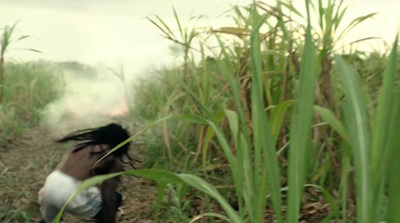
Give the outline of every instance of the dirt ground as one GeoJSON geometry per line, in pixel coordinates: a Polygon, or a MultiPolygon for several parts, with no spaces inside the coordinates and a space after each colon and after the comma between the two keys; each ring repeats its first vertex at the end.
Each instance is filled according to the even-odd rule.
{"type": "MultiPolygon", "coordinates": [[[[37,193],[43,185],[46,177],[54,168],[60,160],[66,148],[67,147],[54,143],[54,138],[48,136],[52,134],[44,129],[36,128],[24,133],[22,136],[15,140],[0,144],[0,213],[0,217],[3,216],[0,222],[37,222],[40,217],[39,206],[37,202],[37,193]],[[6,220],[13,218],[17,214],[21,220],[6,220]]],[[[154,214],[154,206],[157,196],[157,191],[154,183],[145,179],[133,177],[123,176],[120,190],[123,196],[123,205],[120,210],[118,218],[118,222],[133,222],[144,223],[151,222],[154,214]]],[[[67,214],[63,218],[63,222],[73,223],[78,222],[89,222],[72,216],[67,214]]],[[[131,154],[137,159],[141,160],[140,154],[131,154]]]]}
{"type": "MultiPolygon", "coordinates": [[[[0,148],[0,223],[29,222],[38,222],[40,218],[39,206],[37,202],[37,193],[43,185],[46,177],[53,170],[60,160],[65,150],[68,146],[54,143],[56,137],[51,137],[52,133],[45,129],[36,128],[26,132],[20,138],[5,143],[1,141],[0,148]],[[19,220],[15,220],[17,215],[19,220]]],[[[123,203],[118,216],[118,222],[127,223],[146,223],[153,222],[155,215],[155,205],[157,198],[157,191],[154,182],[140,178],[135,177],[123,176],[120,191],[123,196],[123,203]]],[[[307,191],[304,199],[309,201],[302,208],[301,213],[302,223],[307,222],[319,222],[330,213],[330,207],[323,199],[320,192],[311,191],[307,191]],[[310,200],[317,198],[313,201],[310,200]]],[[[63,218],[63,222],[71,223],[84,222],[91,222],[66,214],[63,218]]],[[[265,222],[275,222],[274,216],[271,210],[273,208],[267,208],[265,215],[265,222]]],[[[131,148],[130,155],[136,159],[140,160],[144,160],[144,156],[137,150],[131,148]]],[[[202,213],[206,212],[205,207],[198,211],[202,213]]],[[[177,222],[174,220],[169,220],[166,222],[177,222]]]]}

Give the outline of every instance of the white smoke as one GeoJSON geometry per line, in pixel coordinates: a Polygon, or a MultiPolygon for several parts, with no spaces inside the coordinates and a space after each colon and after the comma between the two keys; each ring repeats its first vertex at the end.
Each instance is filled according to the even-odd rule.
{"type": "Polygon", "coordinates": [[[129,110],[126,101],[125,88],[124,83],[121,79],[105,68],[97,68],[95,75],[87,73],[78,73],[68,70],[63,72],[64,81],[65,81],[64,93],[61,98],[49,104],[44,110],[42,116],[42,125],[50,129],[54,135],[62,135],[78,129],[94,127],[110,123],[120,116],[126,115],[129,110]]]}

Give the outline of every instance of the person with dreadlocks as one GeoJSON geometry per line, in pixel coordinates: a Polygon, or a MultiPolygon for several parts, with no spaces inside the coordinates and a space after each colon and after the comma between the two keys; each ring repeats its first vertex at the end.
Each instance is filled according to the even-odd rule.
{"type": "MultiPolygon", "coordinates": [[[[101,175],[123,171],[123,157],[127,157],[133,168],[133,160],[128,154],[129,142],[116,150],[99,162],[98,161],[112,149],[119,144],[129,138],[129,133],[118,124],[113,123],[102,127],[91,129],[86,129],[75,132],[57,141],[60,143],[75,141],[76,145],[69,151],[65,155],[54,171],[47,177],[44,186],[39,192],[39,199],[40,209],[43,219],[39,222],[44,222],[48,223],[52,222],[65,203],[82,181],[94,176],[101,175]]],[[[76,216],[95,219],[97,223],[114,223],[116,220],[116,215],[118,208],[122,202],[122,196],[117,192],[117,188],[119,181],[118,177],[103,181],[99,187],[94,186],[82,192],[69,202],[65,211],[76,216]]]]}

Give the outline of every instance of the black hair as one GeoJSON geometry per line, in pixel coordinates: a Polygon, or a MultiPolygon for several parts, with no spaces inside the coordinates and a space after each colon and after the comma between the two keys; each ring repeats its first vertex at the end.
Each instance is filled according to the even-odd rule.
{"type": "MultiPolygon", "coordinates": [[[[60,143],[71,141],[84,141],[76,146],[73,152],[77,152],[81,150],[86,148],[91,145],[105,144],[113,148],[129,138],[128,132],[121,126],[115,123],[112,123],[105,126],[80,130],[70,134],[67,136],[56,141],[60,143]]],[[[134,159],[132,159],[128,154],[128,150],[130,145],[130,141],[124,145],[116,150],[112,153],[120,158],[123,163],[122,157],[125,155],[134,169],[133,163],[134,159]]],[[[98,153],[102,153],[100,152],[90,152],[93,154],[98,153]]]]}

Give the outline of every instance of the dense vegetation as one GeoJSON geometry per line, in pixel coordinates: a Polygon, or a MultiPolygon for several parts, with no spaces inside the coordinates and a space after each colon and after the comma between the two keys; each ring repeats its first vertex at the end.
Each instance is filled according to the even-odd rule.
{"type": "Polygon", "coordinates": [[[15,137],[26,128],[29,128],[39,124],[41,112],[46,105],[56,99],[62,92],[62,85],[61,76],[57,76],[58,71],[54,63],[46,62],[37,62],[23,63],[9,62],[4,65],[4,84],[5,88],[3,101],[0,105],[0,113],[1,117],[0,122],[0,133],[2,136],[15,137]]]}
{"type": "MultiPolygon", "coordinates": [[[[399,59],[396,40],[390,53],[351,51],[341,54],[340,40],[354,27],[374,14],[356,18],[350,24],[342,24],[346,10],[341,1],[315,1],[306,5],[311,9],[309,15],[303,15],[285,1],[277,1],[275,7],[261,3],[244,7],[234,7],[232,17],[236,26],[205,30],[195,27],[196,17],[185,27],[174,10],[176,25],[167,24],[159,17],[148,17],[164,36],[182,49],[182,66],[158,70],[152,77],[134,83],[130,114],[124,121],[138,120],[146,132],[136,129],[132,141],[140,134],[144,137],[146,158],[143,170],[126,171],[128,175],[142,176],[157,181],[159,198],[156,208],[156,220],[174,219],[179,222],[201,219],[212,222],[222,219],[232,222],[296,222],[300,219],[312,222],[327,222],[340,219],[344,222],[396,222],[399,217],[400,192],[396,188],[400,180],[399,167],[396,162],[399,158],[400,102],[398,85],[399,59]],[[205,207],[201,212],[191,209],[191,200],[203,191],[206,195],[201,195],[205,207]],[[200,191],[195,193],[188,185],[200,191]],[[317,21],[312,27],[309,20],[317,21]],[[160,209],[165,211],[159,216],[160,209]]],[[[45,75],[54,72],[49,64],[37,63],[21,64],[5,63],[5,98],[0,107],[0,135],[9,135],[21,126],[26,128],[37,124],[42,107],[57,97],[59,89],[46,87],[49,81],[59,81],[57,75],[45,75]],[[40,77],[33,74],[40,71],[40,77]]],[[[83,184],[82,188],[105,179],[100,177],[83,184]]]]}

